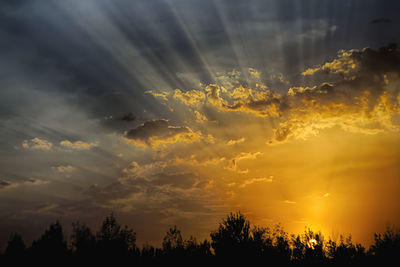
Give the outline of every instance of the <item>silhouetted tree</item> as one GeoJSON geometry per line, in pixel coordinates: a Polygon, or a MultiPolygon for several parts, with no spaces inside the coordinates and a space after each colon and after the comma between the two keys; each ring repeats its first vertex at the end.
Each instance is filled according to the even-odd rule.
{"type": "Polygon", "coordinates": [[[400,229],[389,228],[382,234],[374,234],[374,244],[370,247],[369,254],[375,257],[375,261],[387,264],[395,262],[400,263],[400,229]]]}
{"type": "Polygon", "coordinates": [[[305,248],[304,260],[307,264],[316,265],[320,265],[324,263],[326,258],[325,256],[324,247],[324,238],[322,234],[320,232],[316,233],[309,229],[307,229],[304,233],[304,241],[306,249],[305,248]]]}
{"type": "Polygon", "coordinates": [[[251,240],[250,231],[250,222],[246,219],[244,215],[239,212],[237,213],[230,213],[220,224],[217,230],[210,234],[212,241],[211,245],[215,252],[216,256],[227,257],[243,257],[248,254],[250,247],[250,238],[251,240]]]}
{"type": "Polygon", "coordinates": [[[129,229],[126,225],[123,229],[117,222],[113,214],[109,214],[103,222],[99,232],[97,234],[98,251],[101,257],[106,257],[110,258],[115,257],[122,257],[131,256],[136,253],[136,233],[131,229],[129,229]]]}
{"type": "Polygon", "coordinates": [[[179,256],[183,256],[184,250],[184,242],[182,237],[181,232],[175,225],[174,227],[170,228],[166,234],[163,239],[162,245],[162,249],[164,254],[165,255],[173,257],[179,256]]]}
{"type": "Polygon", "coordinates": [[[48,229],[45,230],[45,232],[37,241],[33,241],[31,248],[31,253],[34,256],[44,258],[49,260],[59,258],[66,256],[67,252],[67,244],[64,238],[62,227],[58,220],[56,223],[51,224],[48,229]]]}
{"type": "Polygon", "coordinates": [[[72,223],[71,250],[68,251],[61,224],[57,221],[49,226],[37,241],[33,241],[31,248],[26,248],[23,240],[20,235],[16,234],[11,235],[4,253],[0,258],[0,264],[5,266],[18,265],[34,260],[38,263],[46,263],[50,261],[54,265],[88,264],[93,265],[108,263],[114,266],[136,264],[140,266],[181,265],[236,265],[240,263],[245,263],[250,266],[261,264],[269,266],[285,266],[289,264],[296,266],[386,266],[398,264],[400,257],[400,230],[389,229],[382,234],[375,234],[375,241],[368,251],[360,244],[353,244],[351,236],[345,238],[341,236],[338,242],[330,240],[326,243],[322,234],[308,229],[301,235],[293,235],[289,236],[279,224],[272,228],[267,228],[256,226],[252,227],[244,215],[239,212],[229,214],[219,225],[218,229],[210,233],[211,243],[206,240],[199,242],[192,236],[184,241],[180,230],[175,226],[169,229],[163,239],[161,248],[155,248],[149,245],[144,245],[140,251],[136,246],[136,233],[127,227],[121,227],[117,222],[113,214],[106,217],[96,235],[84,224],[72,223]]]}
{"type": "Polygon", "coordinates": [[[10,258],[24,257],[25,255],[26,247],[24,242],[22,238],[19,234],[15,233],[14,233],[9,238],[7,246],[5,250],[4,256],[10,258]]]}
{"type": "Polygon", "coordinates": [[[306,244],[302,241],[302,239],[300,235],[291,235],[292,252],[291,259],[295,262],[300,262],[304,260],[306,248],[306,244]]]}
{"type": "Polygon", "coordinates": [[[72,223],[71,245],[74,253],[78,256],[83,257],[81,256],[89,257],[94,255],[96,247],[96,238],[94,234],[92,233],[91,229],[84,224],[80,224],[79,222],[72,223]]]}
{"type": "Polygon", "coordinates": [[[326,255],[334,264],[344,266],[358,263],[362,263],[365,259],[365,248],[360,244],[353,244],[351,236],[348,236],[345,240],[343,236],[340,236],[340,240],[339,244],[331,240],[328,241],[326,245],[326,255]]]}
{"type": "Polygon", "coordinates": [[[146,258],[154,258],[156,255],[156,249],[152,246],[148,244],[144,244],[142,248],[140,253],[141,257],[146,258]]]}
{"type": "Polygon", "coordinates": [[[185,253],[187,255],[192,256],[196,258],[207,258],[211,256],[212,255],[211,250],[211,245],[209,241],[205,240],[203,242],[199,243],[197,241],[195,237],[191,236],[189,239],[184,241],[185,253]]]}
{"type": "Polygon", "coordinates": [[[290,245],[290,241],[288,235],[280,224],[277,224],[273,230],[272,234],[273,246],[273,251],[272,258],[276,264],[277,263],[285,264],[290,260],[291,254],[290,245]]]}

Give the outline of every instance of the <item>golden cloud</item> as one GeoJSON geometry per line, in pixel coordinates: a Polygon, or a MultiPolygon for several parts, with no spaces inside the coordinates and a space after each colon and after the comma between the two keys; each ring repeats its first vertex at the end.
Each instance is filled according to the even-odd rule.
{"type": "Polygon", "coordinates": [[[49,150],[52,148],[53,144],[50,142],[46,140],[42,139],[36,137],[30,140],[24,140],[22,144],[22,147],[27,149],[40,150],[49,150]]]}
{"type": "Polygon", "coordinates": [[[247,138],[243,137],[242,138],[234,140],[229,140],[227,143],[228,146],[234,145],[236,144],[243,143],[246,139],[247,138]]]}
{"type": "Polygon", "coordinates": [[[245,170],[239,169],[238,164],[240,161],[248,159],[255,159],[259,156],[263,154],[264,153],[258,152],[253,152],[255,153],[247,152],[241,152],[241,153],[237,155],[229,161],[229,163],[225,168],[225,169],[237,172],[243,174],[247,173],[250,171],[247,169],[243,169],[245,170]]]}
{"type": "Polygon", "coordinates": [[[176,89],[174,92],[174,98],[176,98],[180,100],[186,104],[187,105],[192,106],[196,106],[201,105],[204,101],[205,97],[205,93],[199,90],[192,90],[185,92],[180,91],[182,90],[176,89]]]}
{"type": "Polygon", "coordinates": [[[126,142],[131,143],[137,146],[145,146],[156,147],[160,146],[179,142],[190,143],[197,141],[201,139],[201,132],[195,132],[190,128],[186,126],[170,126],[167,120],[154,120],[152,121],[147,121],[142,125],[136,128],[131,130],[125,134],[124,139],[126,142]]]}
{"type": "MultiPolygon", "coordinates": [[[[273,125],[272,131],[274,136],[268,143],[282,142],[291,138],[300,139],[306,139],[312,136],[318,135],[321,130],[334,127],[338,127],[348,132],[354,132],[366,134],[375,134],[385,131],[399,131],[399,126],[394,117],[400,113],[400,96],[396,84],[400,84],[400,49],[394,45],[390,45],[377,50],[366,48],[361,51],[355,50],[341,51],[335,59],[314,68],[307,69],[302,75],[313,75],[323,71],[327,76],[323,79],[330,79],[311,86],[294,86],[288,89],[287,93],[278,93],[269,89],[259,81],[254,86],[240,85],[240,73],[234,72],[218,76],[222,83],[204,85],[204,93],[198,90],[193,90],[183,93],[177,88],[174,96],[189,106],[204,104],[208,108],[212,107],[220,111],[249,113],[259,117],[269,117],[273,125]],[[331,78],[330,74],[334,74],[331,78]]],[[[181,139],[190,142],[198,137],[195,133],[192,137],[188,127],[178,127],[177,129],[184,136],[169,134],[159,140],[156,134],[153,143],[175,142],[181,139]]],[[[206,119],[199,111],[195,111],[197,121],[202,122],[206,119]]],[[[149,144],[150,139],[138,140],[149,144]]],[[[250,71],[256,75],[256,70],[250,69],[250,71]]],[[[234,144],[233,140],[228,144],[234,144]]]]}
{"type": "Polygon", "coordinates": [[[205,115],[201,113],[196,110],[194,111],[196,118],[196,122],[201,123],[202,123],[208,120],[206,116],[205,115]]]}
{"type": "Polygon", "coordinates": [[[69,177],[71,176],[71,172],[72,173],[77,169],[74,166],[70,165],[60,165],[52,168],[54,169],[54,170],[59,173],[65,176],[65,177],[69,177]]]}
{"type": "Polygon", "coordinates": [[[146,94],[149,94],[155,97],[157,97],[163,99],[163,100],[168,101],[168,97],[170,93],[166,91],[157,92],[149,90],[150,91],[145,91],[146,94]]]}
{"type": "Polygon", "coordinates": [[[270,176],[268,177],[254,178],[246,180],[239,186],[242,188],[244,188],[252,184],[257,183],[267,182],[269,183],[273,182],[273,176],[270,176]]]}
{"type": "Polygon", "coordinates": [[[339,52],[339,56],[338,58],[326,63],[321,66],[313,68],[309,68],[301,74],[305,76],[309,75],[313,75],[318,72],[323,71],[324,71],[341,74],[348,74],[355,69],[356,69],[357,65],[354,56],[357,51],[358,50],[352,50],[346,51],[342,50],[339,52]]]}
{"type": "Polygon", "coordinates": [[[232,92],[228,95],[227,99],[221,96],[221,92],[228,90],[216,84],[211,84],[204,87],[207,94],[208,102],[219,109],[226,111],[237,111],[241,112],[252,113],[258,116],[266,117],[267,116],[278,116],[281,108],[280,105],[284,105],[281,99],[281,95],[269,90],[255,90],[241,86],[234,88],[232,92]],[[229,104],[228,98],[233,103],[229,104]]]}
{"type": "Polygon", "coordinates": [[[96,147],[98,145],[95,143],[87,143],[82,141],[78,141],[72,142],[68,140],[64,140],[60,142],[60,145],[66,148],[77,150],[88,150],[92,148],[92,147],[96,147]]]}

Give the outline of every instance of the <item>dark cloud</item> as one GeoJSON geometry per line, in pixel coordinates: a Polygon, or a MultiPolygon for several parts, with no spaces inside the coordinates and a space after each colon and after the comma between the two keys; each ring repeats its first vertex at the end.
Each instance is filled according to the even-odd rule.
{"type": "Polygon", "coordinates": [[[379,19],[374,19],[370,21],[370,23],[375,24],[379,24],[392,23],[392,20],[387,18],[377,18],[379,19]]]}
{"type": "Polygon", "coordinates": [[[128,113],[127,113],[123,115],[119,118],[120,120],[129,122],[137,120],[136,119],[136,117],[132,114],[134,113],[130,112],[128,113]]]}
{"type": "Polygon", "coordinates": [[[170,126],[167,120],[159,120],[147,121],[140,126],[127,132],[125,136],[128,140],[131,140],[139,144],[145,144],[151,146],[155,145],[156,146],[160,143],[174,143],[180,141],[189,142],[193,142],[199,138],[199,134],[192,131],[189,127],[185,126],[170,126]]]}
{"type": "Polygon", "coordinates": [[[131,139],[137,139],[144,140],[144,141],[153,136],[165,137],[167,138],[174,135],[184,132],[189,132],[189,130],[185,127],[170,127],[167,120],[154,120],[152,121],[147,121],[142,125],[136,128],[129,131],[126,136],[127,137],[131,139]]]}
{"type": "Polygon", "coordinates": [[[0,189],[4,189],[9,187],[13,185],[12,183],[4,180],[0,180],[0,189]]]}

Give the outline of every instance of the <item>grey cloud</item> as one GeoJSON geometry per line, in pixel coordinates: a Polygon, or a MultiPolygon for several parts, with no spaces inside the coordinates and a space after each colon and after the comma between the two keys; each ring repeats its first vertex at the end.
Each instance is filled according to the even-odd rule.
{"type": "Polygon", "coordinates": [[[3,180],[0,180],[0,189],[5,189],[10,187],[14,184],[13,183],[3,180]]]}
{"type": "Polygon", "coordinates": [[[130,112],[128,113],[127,113],[121,116],[120,119],[120,120],[129,122],[137,120],[136,119],[136,117],[132,114],[134,113],[130,112]]]}
{"type": "Polygon", "coordinates": [[[169,138],[173,138],[178,136],[181,134],[191,134],[192,132],[189,127],[183,126],[170,126],[167,120],[155,120],[151,121],[147,121],[143,124],[134,129],[133,129],[126,133],[125,137],[132,140],[141,142],[151,146],[154,141],[154,137],[157,140],[168,140],[169,138]]]}
{"type": "Polygon", "coordinates": [[[379,24],[390,23],[394,22],[391,19],[387,18],[376,18],[378,19],[374,19],[369,22],[373,24],[379,24]]]}

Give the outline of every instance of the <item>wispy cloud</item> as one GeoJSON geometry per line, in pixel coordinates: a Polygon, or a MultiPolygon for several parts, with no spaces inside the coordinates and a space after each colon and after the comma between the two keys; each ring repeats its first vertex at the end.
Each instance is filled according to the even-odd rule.
{"type": "Polygon", "coordinates": [[[273,176],[271,176],[267,177],[254,178],[246,180],[239,186],[242,188],[244,188],[250,185],[257,183],[261,183],[266,182],[270,183],[273,182],[273,176]]]}
{"type": "Polygon", "coordinates": [[[87,143],[82,141],[78,141],[72,142],[68,140],[64,140],[60,142],[60,145],[65,148],[75,150],[88,150],[92,148],[97,146],[97,143],[87,143]]]}

